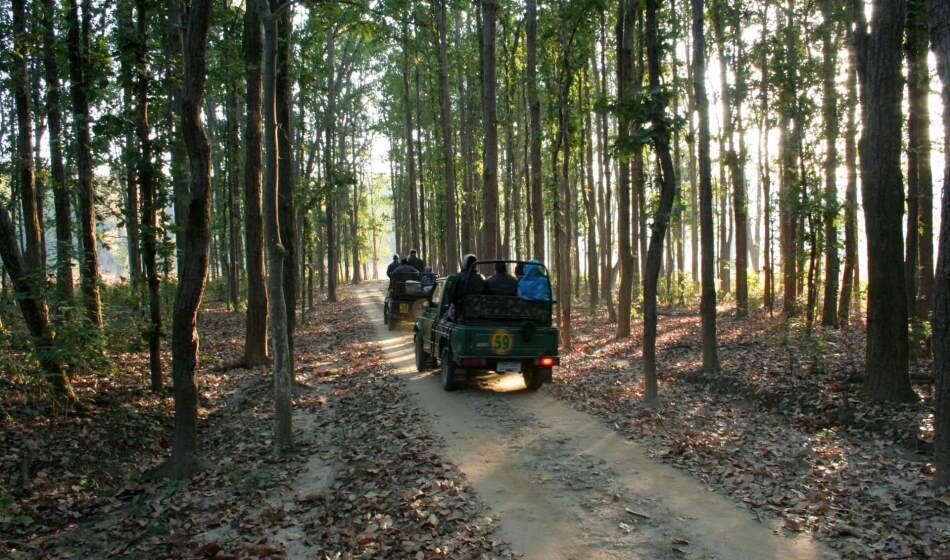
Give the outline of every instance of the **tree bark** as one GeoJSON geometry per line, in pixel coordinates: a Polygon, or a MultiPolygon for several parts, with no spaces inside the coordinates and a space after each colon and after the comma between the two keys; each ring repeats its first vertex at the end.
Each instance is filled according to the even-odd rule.
{"type": "Polygon", "coordinates": [[[420,239],[419,210],[413,133],[414,129],[409,83],[410,78],[409,45],[409,31],[408,22],[404,21],[402,27],[402,56],[403,66],[402,70],[404,130],[405,140],[405,154],[408,178],[409,221],[411,239],[407,244],[404,240],[405,249],[417,249],[420,239]]]}
{"type": "Polygon", "coordinates": [[[135,121],[135,125],[126,127],[122,156],[125,173],[125,203],[124,214],[127,243],[129,280],[138,301],[138,290],[143,287],[143,263],[141,253],[142,246],[140,217],[139,182],[141,147],[137,132],[138,108],[136,107],[138,94],[138,80],[134,74],[139,71],[138,64],[139,41],[137,25],[133,23],[133,5],[137,5],[136,1],[116,2],[117,43],[118,57],[120,63],[119,76],[122,92],[122,103],[124,120],[135,121]]]}
{"type": "Polygon", "coordinates": [[[74,290],[72,271],[72,231],[69,194],[65,172],[62,143],[62,118],[60,104],[60,83],[57,56],[57,40],[55,32],[56,4],[55,0],[44,0],[43,19],[44,36],[43,57],[46,86],[46,110],[48,124],[52,187],[54,199],[56,230],[56,249],[57,291],[60,300],[67,303],[73,298],[74,290]]]}
{"type": "Polygon", "coordinates": [[[799,198],[798,178],[796,172],[799,144],[796,132],[798,125],[793,126],[792,114],[795,110],[797,49],[794,27],[794,0],[788,0],[786,11],[785,40],[785,60],[779,99],[781,118],[781,134],[779,146],[782,164],[780,191],[780,240],[782,259],[783,289],[783,311],[786,317],[792,317],[798,315],[797,296],[798,273],[796,251],[797,239],[796,228],[799,198]]]}
{"type": "MultiPolygon", "coordinates": [[[[629,161],[620,159],[617,190],[618,200],[618,244],[620,271],[620,277],[617,312],[618,316],[616,337],[621,338],[631,336],[632,288],[635,263],[631,247],[631,201],[630,166],[629,161]]],[[[618,15],[616,27],[617,61],[617,99],[623,103],[632,94],[633,76],[633,38],[638,0],[618,0],[618,15]]],[[[618,116],[618,143],[629,143],[630,126],[628,113],[622,110],[618,116]]]]}
{"type": "Polygon", "coordinates": [[[823,112],[825,132],[824,195],[823,208],[825,267],[824,294],[821,324],[825,326],[837,327],[837,306],[839,265],[837,220],[839,212],[838,207],[836,177],[838,162],[837,140],[839,131],[838,120],[838,105],[835,80],[837,73],[837,43],[833,34],[837,23],[833,15],[833,0],[822,0],[821,6],[823,21],[821,32],[823,48],[822,76],[823,80],[823,112]]]}
{"type": "Polygon", "coordinates": [[[183,43],[184,63],[184,77],[181,99],[181,127],[188,155],[191,181],[186,240],[174,307],[172,331],[172,362],[175,404],[175,415],[171,457],[163,474],[176,479],[189,478],[198,469],[197,420],[198,391],[195,382],[195,373],[197,368],[199,339],[196,324],[197,315],[205,285],[209,262],[210,242],[210,143],[201,118],[201,109],[207,70],[207,38],[210,10],[210,0],[192,0],[186,19],[186,29],[183,43]]]}
{"type": "MultiPolygon", "coordinates": [[[[292,118],[293,114],[292,104],[293,86],[290,75],[292,28],[292,8],[285,5],[281,14],[275,15],[277,30],[275,81],[275,101],[277,137],[278,177],[278,224],[280,228],[280,244],[283,249],[283,271],[282,280],[287,326],[289,374],[294,379],[294,344],[297,295],[297,265],[296,214],[293,201],[296,182],[296,169],[294,157],[292,118]]],[[[272,0],[271,3],[274,9],[283,2],[272,0]]]]}
{"type": "Polygon", "coordinates": [[[531,201],[533,232],[533,258],[541,263],[544,259],[544,217],[542,197],[542,165],[541,150],[542,136],[540,113],[540,102],[537,84],[537,0],[526,0],[526,35],[527,93],[530,117],[530,147],[531,177],[530,181],[531,189],[531,201]]]}
{"type": "MultiPolygon", "coordinates": [[[[935,384],[934,401],[936,410],[935,427],[935,486],[945,486],[950,484],[950,197],[945,189],[942,199],[938,257],[933,299],[933,340],[935,384]]],[[[945,131],[950,129],[950,25],[950,4],[940,0],[930,0],[930,32],[932,48],[936,56],[938,73],[942,81],[943,125],[945,131]]],[[[944,185],[950,184],[950,135],[944,134],[944,185]]]]}
{"type": "Polygon", "coordinates": [[[31,110],[30,83],[28,68],[29,53],[31,46],[30,40],[27,34],[25,0],[13,0],[13,18],[14,50],[17,54],[13,58],[12,86],[17,120],[17,145],[16,168],[18,179],[26,252],[25,256],[28,273],[32,276],[28,292],[32,298],[45,299],[43,287],[45,280],[45,266],[42,247],[42,231],[40,222],[34,165],[33,126],[31,110]]]}
{"type": "Polygon", "coordinates": [[[157,249],[156,236],[157,227],[156,218],[157,209],[150,132],[148,95],[149,83],[147,68],[147,21],[148,17],[146,0],[135,0],[137,14],[135,50],[137,113],[137,125],[136,130],[139,146],[138,177],[142,196],[141,221],[145,271],[148,287],[149,311],[149,325],[148,332],[150,375],[151,390],[156,393],[161,391],[163,385],[160,344],[162,333],[160,283],[157,267],[156,256],[157,249]]]}
{"type": "MultiPolygon", "coordinates": [[[[608,148],[609,144],[608,112],[601,109],[599,116],[599,163],[600,169],[598,175],[600,183],[599,210],[599,218],[602,268],[601,273],[601,296],[607,301],[608,319],[612,323],[618,320],[613,295],[613,246],[612,239],[614,231],[612,217],[611,169],[612,165],[608,148]]],[[[606,17],[601,13],[600,24],[600,74],[598,78],[598,64],[594,61],[594,77],[600,97],[607,97],[607,77],[608,71],[606,60],[607,41],[606,36],[606,17]]]]}
{"type": "MultiPolygon", "coordinates": [[[[651,115],[653,134],[652,142],[658,158],[662,175],[659,205],[655,213],[646,261],[646,273],[644,279],[644,321],[643,350],[645,385],[644,401],[655,404],[658,394],[658,387],[656,366],[657,308],[657,285],[663,253],[663,243],[669,221],[676,192],[675,170],[668,140],[669,134],[666,124],[668,120],[665,107],[662,103],[653,109],[655,113],[651,115]]],[[[646,37],[648,57],[648,67],[649,85],[652,92],[660,89],[660,40],[658,36],[658,0],[647,0],[646,18],[647,22],[646,37]]]]}
{"type": "Polygon", "coordinates": [[[497,173],[498,165],[498,149],[496,103],[496,62],[495,58],[496,48],[496,13],[497,5],[495,0],[479,0],[482,8],[482,97],[484,135],[483,162],[483,204],[482,211],[483,221],[482,242],[479,248],[484,257],[494,258],[501,254],[498,215],[499,202],[497,173]]]}
{"type": "Polygon", "coordinates": [[[266,363],[268,352],[268,304],[265,281],[262,193],[262,96],[261,66],[262,62],[261,26],[258,11],[254,5],[245,10],[243,44],[246,81],[245,164],[244,177],[245,254],[247,273],[247,304],[245,334],[245,366],[252,367],[266,363]]]}
{"type": "Polygon", "coordinates": [[[857,104],[857,85],[856,52],[853,44],[853,40],[849,39],[849,68],[847,78],[847,116],[845,138],[845,164],[847,171],[847,181],[844,210],[845,246],[845,256],[841,290],[839,295],[838,314],[838,326],[847,326],[850,320],[851,301],[858,285],[857,264],[858,264],[857,183],[858,172],[857,167],[857,122],[856,118],[857,104]]]}
{"type": "MultiPolygon", "coordinates": [[[[264,27],[263,60],[264,167],[264,224],[266,244],[268,279],[268,298],[270,303],[271,319],[270,324],[274,355],[273,372],[275,419],[274,432],[274,452],[279,455],[289,450],[292,444],[292,414],[291,405],[292,377],[287,310],[285,301],[284,264],[286,253],[281,241],[279,197],[279,164],[277,98],[278,35],[279,14],[273,14],[268,0],[256,0],[260,19],[264,27]]],[[[335,276],[335,270],[331,270],[331,277],[335,276]]]]}
{"type": "Polygon", "coordinates": [[[700,220],[702,253],[701,264],[701,308],[703,359],[703,371],[708,374],[718,372],[720,368],[718,358],[716,324],[716,310],[714,234],[712,219],[712,190],[710,154],[709,107],[705,84],[705,46],[703,0],[692,0],[693,78],[694,104],[698,112],[699,134],[697,147],[699,168],[700,220]]]}
{"type": "Polygon", "coordinates": [[[226,199],[228,263],[228,297],[230,308],[237,311],[239,303],[241,260],[239,256],[240,246],[240,224],[238,216],[240,209],[238,203],[239,191],[239,179],[241,172],[242,159],[239,155],[239,137],[238,80],[231,78],[226,85],[226,136],[227,188],[226,199]]]}
{"type": "Polygon", "coordinates": [[[901,217],[903,204],[903,186],[900,165],[901,135],[901,47],[906,11],[906,0],[875,0],[873,29],[868,33],[862,9],[855,10],[859,23],[855,34],[858,56],[858,74],[861,86],[862,134],[859,147],[862,183],[862,195],[868,244],[868,291],[866,368],[864,390],[873,401],[914,401],[916,396],[910,384],[908,369],[908,314],[903,262],[903,246],[901,217]]]}
{"type": "MultiPolygon", "coordinates": [[[[760,80],[760,143],[759,148],[760,165],[761,197],[763,201],[763,265],[764,269],[763,294],[763,307],[772,316],[774,309],[774,273],[772,248],[773,244],[770,157],[768,146],[769,118],[769,85],[768,80],[760,80]]],[[[760,36],[759,47],[760,52],[759,69],[761,76],[767,76],[769,72],[768,57],[768,3],[762,7],[761,21],[762,29],[760,36]]]]}
{"type": "Polygon", "coordinates": [[[596,192],[593,171],[593,124],[591,116],[590,90],[585,69],[584,91],[586,99],[584,101],[584,139],[586,150],[585,169],[587,174],[582,181],[582,195],[585,206],[585,212],[587,229],[586,234],[587,272],[589,303],[592,310],[598,306],[600,297],[599,292],[600,285],[597,240],[597,225],[596,192]]]}
{"type": "MultiPolygon", "coordinates": [[[[325,218],[326,233],[325,238],[327,269],[326,273],[327,301],[336,303],[337,271],[338,253],[336,249],[335,210],[336,199],[334,195],[336,186],[335,180],[334,155],[334,144],[337,90],[335,86],[336,75],[335,54],[335,29],[330,29],[327,60],[328,76],[327,83],[329,84],[326,114],[324,127],[325,133],[324,159],[325,167],[325,201],[326,205],[325,218]]],[[[271,305],[277,305],[272,300],[271,305]]]]}
{"type": "Polygon", "coordinates": [[[446,248],[445,263],[449,266],[453,266],[460,261],[458,249],[459,238],[457,220],[454,134],[452,124],[451,99],[449,89],[449,75],[447,53],[447,42],[446,9],[445,0],[432,0],[436,21],[438,37],[439,95],[445,188],[445,207],[444,211],[445,225],[445,244],[446,248]]]}
{"type": "Polygon", "coordinates": [[[739,152],[734,148],[734,136],[730,138],[729,144],[731,173],[733,186],[733,209],[735,240],[736,296],[736,313],[738,317],[748,316],[748,260],[749,254],[748,201],[745,171],[747,158],[743,104],[746,96],[746,71],[743,56],[743,41],[741,37],[741,24],[740,10],[736,6],[733,10],[731,21],[734,47],[732,64],[736,82],[734,92],[730,92],[730,99],[735,108],[735,120],[732,124],[738,134],[739,152]]]}
{"type": "Polygon", "coordinates": [[[932,302],[933,269],[932,216],[933,183],[930,152],[930,119],[928,102],[930,81],[927,59],[928,33],[928,0],[908,0],[906,52],[908,72],[907,77],[909,106],[907,160],[908,166],[908,219],[905,270],[908,298],[908,312],[920,320],[927,320],[932,302]]]}
{"type": "Polygon", "coordinates": [[[187,151],[184,143],[180,120],[182,88],[183,29],[181,0],[168,0],[166,4],[165,65],[165,79],[168,89],[168,111],[170,126],[173,132],[170,144],[170,154],[169,163],[174,203],[174,212],[176,225],[175,240],[178,269],[181,270],[184,251],[188,208],[190,199],[189,189],[190,182],[187,151]]]}
{"type": "Polygon", "coordinates": [[[102,320],[99,290],[99,272],[95,233],[95,215],[94,211],[95,195],[93,176],[90,131],[90,117],[86,89],[85,73],[88,62],[89,29],[90,9],[89,0],[83,0],[83,21],[80,25],[77,0],[67,0],[68,12],[68,32],[71,90],[79,182],[79,200],[81,225],[80,238],[82,247],[81,284],[87,319],[95,326],[101,326],[102,320]]]}

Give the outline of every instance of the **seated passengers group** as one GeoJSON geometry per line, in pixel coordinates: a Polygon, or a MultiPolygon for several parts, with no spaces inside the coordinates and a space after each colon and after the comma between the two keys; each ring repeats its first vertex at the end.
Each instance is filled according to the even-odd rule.
{"type": "MultiPolygon", "coordinates": [[[[453,276],[452,281],[446,287],[450,301],[457,301],[464,296],[481,294],[512,297],[517,296],[527,300],[540,301],[551,301],[550,284],[544,275],[541,265],[534,260],[516,265],[515,276],[509,273],[505,262],[494,262],[494,274],[486,280],[476,269],[477,259],[475,255],[469,254],[463,257],[461,271],[453,276]]],[[[436,275],[431,268],[424,265],[424,261],[417,256],[417,251],[412,249],[409,257],[400,259],[398,255],[393,255],[393,260],[387,268],[387,274],[391,279],[405,276],[412,277],[421,274],[422,285],[434,285],[436,275]]]]}
{"type": "Polygon", "coordinates": [[[497,261],[494,265],[494,274],[486,280],[476,271],[477,258],[470,253],[463,258],[461,272],[457,274],[451,294],[451,301],[457,301],[466,295],[484,294],[502,296],[517,296],[527,300],[540,301],[551,301],[550,284],[544,275],[541,265],[535,261],[529,261],[523,265],[519,263],[515,270],[516,276],[511,275],[507,269],[507,263],[497,261]]]}

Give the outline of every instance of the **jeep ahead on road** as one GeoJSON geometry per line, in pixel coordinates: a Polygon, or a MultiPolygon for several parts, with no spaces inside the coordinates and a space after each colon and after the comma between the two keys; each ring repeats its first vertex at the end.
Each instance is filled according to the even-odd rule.
{"type": "Polygon", "coordinates": [[[418,273],[413,274],[404,273],[392,275],[384,304],[384,324],[388,325],[389,330],[395,330],[400,321],[415,321],[421,314],[428,302],[428,296],[432,287],[423,285],[421,277],[418,273]]]}
{"type": "Polygon", "coordinates": [[[528,390],[536,390],[543,384],[551,381],[553,367],[559,365],[558,345],[559,332],[552,324],[553,303],[547,272],[540,263],[519,261],[479,261],[475,266],[479,272],[487,272],[500,262],[510,265],[519,272],[528,267],[538,267],[533,272],[532,282],[543,282],[546,295],[543,300],[532,300],[516,295],[505,296],[482,293],[459,294],[460,274],[439,279],[425,309],[416,321],[414,331],[416,369],[421,372],[438,364],[441,368],[441,383],[446,392],[464,387],[472,375],[479,372],[521,372],[528,390]]]}

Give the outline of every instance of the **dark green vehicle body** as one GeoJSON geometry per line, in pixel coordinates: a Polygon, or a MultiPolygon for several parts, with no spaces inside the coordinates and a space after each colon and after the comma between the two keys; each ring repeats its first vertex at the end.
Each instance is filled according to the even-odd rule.
{"type": "Polygon", "coordinates": [[[527,301],[516,296],[469,295],[456,302],[456,314],[453,321],[448,318],[448,303],[445,296],[447,279],[438,280],[429,303],[415,323],[415,345],[417,367],[421,371],[434,364],[436,357],[442,369],[443,385],[448,391],[463,386],[472,374],[487,371],[502,373],[514,371],[523,373],[528,389],[537,389],[542,384],[551,380],[552,367],[559,365],[558,350],[559,332],[551,323],[553,301],[527,301]]]}

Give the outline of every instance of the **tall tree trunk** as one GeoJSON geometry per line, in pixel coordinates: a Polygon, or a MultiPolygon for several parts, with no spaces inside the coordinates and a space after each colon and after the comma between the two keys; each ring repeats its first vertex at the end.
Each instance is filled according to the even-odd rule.
{"type": "Polygon", "coordinates": [[[29,274],[33,276],[29,284],[30,297],[41,300],[45,300],[43,287],[45,275],[45,266],[42,247],[42,230],[40,222],[34,165],[33,126],[31,110],[30,85],[28,67],[30,40],[27,34],[25,0],[13,0],[13,19],[14,51],[19,54],[14,57],[12,77],[13,96],[16,109],[17,139],[16,173],[18,177],[20,200],[22,211],[26,253],[26,266],[29,274]]]}
{"type": "Polygon", "coordinates": [[[409,37],[408,20],[403,22],[402,36],[403,60],[402,78],[403,88],[403,104],[405,147],[405,155],[408,175],[409,205],[410,242],[405,244],[407,248],[416,249],[420,239],[418,200],[413,131],[413,120],[409,84],[409,71],[410,67],[409,54],[409,37]]]}
{"type": "Polygon", "coordinates": [[[852,297],[856,290],[859,278],[857,272],[858,259],[857,188],[857,122],[856,118],[857,104],[857,84],[856,53],[853,41],[849,39],[849,66],[847,78],[847,116],[845,136],[845,164],[847,171],[847,180],[844,210],[845,248],[845,256],[842,281],[838,307],[838,326],[845,326],[849,323],[852,297]]]}
{"type": "MultiPolygon", "coordinates": [[[[716,1],[713,6],[713,27],[719,58],[722,121],[719,140],[720,146],[719,224],[720,240],[719,259],[720,289],[727,295],[731,289],[730,250],[730,238],[728,231],[729,216],[727,206],[729,187],[727,181],[727,169],[735,184],[737,165],[733,142],[734,130],[732,118],[732,92],[727,79],[728,70],[730,66],[726,51],[725,32],[726,7],[724,1],[716,1]]],[[[737,315],[743,316],[742,303],[736,294],[737,315]]]]}
{"type": "MultiPolygon", "coordinates": [[[[457,85],[459,104],[459,130],[460,148],[463,164],[461,176],[462,184],[459,211],[461,217],[460,234],[460,254],[474,253],[475,249],[475,228],[472,218],[473,214],[471,210],[474,185],[472,167],[471,133],[466,106],[466,101],[468,97],[465,86],[463,60],[461,45],[461,11],[457,11],[453,27],[453,34],[457,52],[456,65],[457,85]]],[[[460,259],[446,264],[450,267],[445,272],[450,272],[460,265],[460,259]]]]}
{"type": "Polygon", "coordinates": [[[837,297],[839,268],[837,219],[839,214],[838,207],[836,177],[838,163],[837,140],[839,131],[838,120],[838,106],[835,79],[837,72],[836,58],[838,45],[833,35],[837,22],[833,15],[832,0],[822,0],[821,7],[824,22],[821,29],[823,48],[823,109],[825,140],[826,148],[824,170],[825,178],[824,199],[823,203],[825,266],[824,295],[821,324],[825,326],[837,326],[837,297]]]}
{"type": "MultiPolygon", "coordinates": [[[[759,148],[761,193],[763,212],[763,277],[763,306],[771,317],[774,310],[774,272],[772,246],[773,242],[772,224],[771,177],[771,164],[768,146],[769,120],[769,80],[760,80],[760,129],[759,148]]],[[[768,18],[769,6],[767,2],[762,8],[761,17],[761,31],[759,45],[760,54],[759,65],[760,76],[768,76],[769,70],[768,28],[768,18]]]]}
{"type": "Polygon", "coordinates": [[[46,110],[48,123],[52,187],[54,198],[56,229],[56,249],[57,291],[60,300],[67,303],[72,299],[74,291],[72,271],[72,231],[69,192],[66,180],[62,143],[62,120],[60,104],[60,83],[57,56],[57,40],[55,32],[56,4],[55,0],[43,0],[43,15],[44,39],[43,54],[46,88],[46,110]]]}
{"type": "Polygon", "coordinates": [[[883,401],[914,401],[916,396],[910,384],[908,369],[908,315],[903,263],[902,219],[903,185],[900,167],[901,133],[901,48],[906,10],[906,0],[874,0],[874,26],[869,34],[861,9],[855,10],[859,23],[855,34],[858,56],[858,74],[861,88],[862,124],[860,155],[863,203],[868,244],[868,291],[866,369],[864,390],[871,399],[883,401]]]}
{"type": "Polygon", "coordinates": [[[527,91],[530,119],[530,126],[529,133],[530,137],[531,185],[531,199],[533,234],[533,258],[540,262],[544,260],[544,215],[542,197],[542,161],[541,154],[542,134],[540,112],[540,101],[538,92],[537,59],[537,0],[526,0],[526,22],[527,91]]]}
{"type": "MultiPolygon", "coordinates": [[[[934,369],[936,382],[934,400],[936,410],[935,429],[935,453],[934,462],[936,467],[935,486],[945,486],[950,484],[950,197],[945,189],[942,199],[938,260],[933,299],[933,331],[934,369]]],[[[950,130],[950,28],[946,24],[950,19],[950,4],[940,0],[931,0],[929,5],[930,11],[930,30],[932,47],[936,56],[938,73],[942,81],[943,127],[945,131],[950,130]]],[[[950,184],[950,135],[944,134],[944,185],[950,184]]]]}
{"type": "Polygon", "coordinates": [[[460,261],[458,250],[459,238],[457,220],[454,133],[452,127],[451,99],[449,89],[449,74],[447,54],[447,40],[446,9],[445,0],[432,0],[436,21],[438,36],[439,96],[442,137],[443,159],[445,187],[445,207],[444,211],[445,227],[445,244],[446,248],[445,261],[448,266],[453,266],[460,261]]]}
{"type": "MultiPolygon", "coordinates": [[[[122,157],[126,183],[124,217],[127,242],[129,282],[138,297],[138,290],[142,287],[143,265],[141,254],[142,243],[140,235],[141,227],[140,222],[139,179],[141,147],[137,132],[137,126],[125,127],[124,144],[122,148],[122,157]]],[[[120,64],[118,81],[121,85],[124,118],[129,121],[140,119],[133,98],[138,96],[135,73],[139,71],[138,64],[139,37],[137,27],[133,22],[133,6],[136,2],[125,1],[116,3],[117,43],[120,64]]]]}
{"type": "MultiPolygon", "coordinates": [[[[632,290],[634,268],[638,266],[633,257],[631,246],[631,203],[630,162],[620,159],[617,190],[618,198],[618,244],[620,271],[619,291],[617,312],[618,316],[616,337],[620,338],[630,336],[631,330],[632,290]]],[[[638,0],[618,0],[618,15],[616,27],[617,61],[617,97],[621,102],[630,96],[633,82],[633,38],[638,0]]],[[[630,125],[627,112],[623,111],[618,115],[618,142],[624,143],[629,141],[630,125]]]]}
{"type": "Polygon", "coordinates": [[[99,292],[99,271],[95,232],[95,190],[93,178],[90,131],[90,116],[86,90],[87,86],[85,76],[89,53],[89,21],[91,17],[89,0],[83,0],[83,12],[81,25],[78,9],[77,0],[67,0],[68,12],[68,32],[71,90],[76,144],[77,150],[76,158],[79,176],[80,238],[82,247],[81,282],[84,304],[87,318],[93,325],[100,326],[102,322],[101,307],[99,292]]]}
{"type": "Polygon", "coordinates": [[[160,392],[163,385],[160,344],[162,333],[160,283],[157,267],[156,256],[157,251],[156,234],[157,227],[156,216],[157,209],[150,132],[148,97],[149,83],[147,68],[147,48],[148,26],[147,0],[135,0],[137,14],[135,50],[137,113],[137,125],[136,130],[139,146],[138,174],[142,197],[142,232],[144,255],[144,264],[148,287],[149,311],[149,325],[148,332],[150,375],[151,388],[153,392],[160,392]]]}
{"type": "Polygon", "coordinates": [[[262,84],[261,80],[262,42],[259,14],[255,6],[248,6],[245,12],[243,44],[246,81],[245,163],[244,172],[244,199],[245,251],[247,274],[247,306],[245,332],[245,366],[252,367],[266,363],[268,351],[268,304],[265,281],[264,245],[261,172],[262,162],[262,84]]]}
{"type": "MultiPolygon", "coordinates": [[[[612,217],[611,168],[612,164],[609,153],[609,132],[607,111],[599,111],[599,171],[598,176],[600,188],[599,205],[599,218],[602,268],[601,273],[601,296],[607,301],[608,320],[614,322],[618,319],[613,299],[613,247],[612,243],[613,229],[612,217]]],[[[598,78],[598,64],[594,61],[594,78],[597,85],[599,97],[607,96],[607,77],[608,71],[606,60],[607,41],[606,36],[606,17],[601,13],[600,22],[600,74],[598,78]]]]}
{"type": "Polygon", "coordinates": [[[586,98],[583,103],[584,109],[584,139],[586,147],[586,157],[585,161],[586,177],[581,181],[587,228],[587,241],[586,248],[589,301],[592,311],[599,303],[599,290],[600,286],[597,247],[597,225],[596,194],[593,171],[593,125],[591,115],[590,91],[585,69],[585,78],[583,88],[586,98]]]}
{"type": "Polygon", "coordinates": [[[571,45],[563,31],[560,36],[557,77],[555,79],[558,98],[558,116],[555,141],[552,152],[552,165],[553,175],[558,179],[558,189],[553,205],[554,246],[557,253],[556,261],[559,327],[561,342],[561,347],[569,350],[572,346],[571,302],[572,262],[571,191],[569,181],[570,157],[570,94],[573,78],[573,70],[570,65],[569,54],[571,45]],[[563,152],[563,160],[559,163],[559,156],[563,152]]]}
{"type": "MultiPolygon", "coordinates": [[[[669,132],[666,128],[667,117],[665,107],[661,106],[654,108],[655,113],[651,117],[654,134],[652,140],[660,165],[662,176],[659,205],[655,213],[646,261],[646,273],[644,279],[644,317],[643,350],[645,385],[644,399],[651,404],[657,401],[658,387],[656,366],[657,308],[657,286],[661,262],[663,257],[663,241],[670,218],[676,191],[676,178],[670,147],[668,143],[669,132]]],[[[647,0],[647,20],[646,41],[647,45],[649,86],[654,91],[660,89],[660,40],[658,36],[658,0],[647,0]]]]}
{"type": "Polygon", "coordinates": [[[352,245],[351,249],[353,269],[352,276],[352,283],[357,284],[361,281],[360,268],[360,253],[359,230],[359,219],[361,191],[360,182],[353,187],[353,206],[351,212],[351,229],[352,245]]]}
{"type": "MultiPolygon", "coordinates": [[[[280,229],[280,244],[283,250],[282,264],[284,268],[282,278],[283,291],[287,325],[289,376],[294,379],[294,343],[297,296],[297,266],[296,213],[294,207],[294,196],[296,181],[296,167],[294,156],[292,117],[293,84],[290,76],[292,29],[292,8],[285,5],[282,13],[275,15],[275,23],[277,27],[274,94],[277,134],[278,182],[278,225],[280,229]]],[[[275,8],[284,2],[272,0],[271,4],[275,8]]]]}
{"type": "Polygon", "coordinates": [[[168,90],[168,118],[172,132],[170,140],[170,172],[173,192],[175,221],[178,226],[175,233],[176,254],[178,269],[182,269],[182,261],[184,251],[188,208],[190,199],[189,188],[190,183],[187,151],[184,143],[180,120],[181,108],[182,83],[183,29],[181,0],[170,0],[166,3],[165,63],[165,80],[168,90]]]}
{"type": "Polygon", "coordinates": [[[927,59],[928,33],[928,0],[908,0],[906,50],[907,54],[909,111],[907,160],[908,164],[908,218],[905,278],[907,282],[908,302],[908,312],[921,320],[926,320],[930,312],[933,286],[933,227],[932,223],[933,185],[930,151],[930,119],[928,102],[930,81],[927,59]]]}
{"type": "Polygon", "coordinates": [[[794,23],[794,8],[795,0],[788,0],[786,10],[785,41],[785,61],[779,99],[781,111],[781,134],[779,146],[782,164],[780,192],[780,240],[782,259],[783,287],[783,312],[788,318],[798,315],[797,300],[797,289],[798,281],[796,228],[798,213],[799,190],[796,172],[799,144],[795,131],[798,127],[792,125],[796,91],[796,54],[797,50],[794,23]]]}
{"type": "MultiPolygon", "coordinates": [[[[327,301],[336,303],[337,269],[338,252],[336,248],[335,211],[336,198],[334,194],[336,190],[334,160],[334,144],[337,88],[335,86],[336,77],[335,54],[335,29],[330,29],[327,60],[328,75],[327,82],[329,84],[327,105],[324,128],[325,134],[324,160],[325,164],[326,200],[325,222],[326,234],[325,239],[327,267],[326,271],[327,281],[327,301]]],[[[273,301],[270,305],[277,305],[273,301]]]]}
{"type": "Polygon", "coordinates": [[[699,171],[701,243],[702,247],[701,272],[701,308],[703,359],[703,372],[714,373],[720,370],[718,357],[716,323],[716,306],[714,248],[714,233],[712,219],[712,188],[710,155],[709,106],[705,85],[705,46],[703,0],[692,0],[693,68],[693,88],[695,99],[694,104],[698,112],[699,124],[698,151],[699,171]]]}
{"type": "Polygon", "coordinates": [[[733,209],[735,240],[736,312],[738,317],[748,316],[748,269],[749,245],[748,204],[745,170],[747,159],[743,103],[746,96],[746,75],[744,55],[744,45],[741,35],[742,23],[739,7],[733,7],[731,20],[734,48],[732,64],[736,82],[734,92],[730,92],[730,98],[735,108],[735,120],[732,124],[738,135],[739,148],[737,152],[734,146],[734,136],[730,137],[729,145],[731,173],[733,186],[733,209]]]}
{"type": "Polygon", "coordinates": [[[264,224],[266,244],[268,279],[268,297],[270,304],[271,319],[270,324],[274,355],[273,370],[274,396],[274,447],[277,454],[285,453],[292,445],[292,413],[290,400],[292,389],[292,360],[290,354],[289,327],[284,279],[286,251],[282,244],[280,219],[279,166],[278,93],[277,88],[279,59],[278,30],[283,15],[272,13],[269,0],[256,0],[264,30],[263,59],[264,170],[264,224]]]}
{"type": "MultiPolygon", "coordinates": [[[[699,187],[697,163],[695,113],[696,115],[695,97],[690,90],[687,95],[688,111],[688,125],[687,146],[689,153],[689,160],[690,198],[689,204],[690,212],[690,237],[691,275],[694,287],[700,283],[699,214],[698,187],[699,187]]],[[[692,44],[693,39],[690,35],[686,52],[686,60],[689,85],[693,83],[692,44]]]]}
{"type": "Polygon", "coordinates": [[[240,274],[241,267],[239,254],[240,246],[240,229],[238,215],[240,211],[238,203],[239,178],[241,170],[241,159],[239,155],[239,132],[238,115],[237,80],[229,80],[226,89],[226,122],[227,170],[227,194],[226,198],[228,222],[227,226],[228,264],[228,284],[229,292],[228,297],[232,309],[237,311],[239,302],[240,274]]]}
{"type": "Polygon", "coordinates": [[[500,233],[498,219],[498,209],[499,205],[497,173],[498,163],[498,151],[496,101],[496,62],[495,58],[496,16],[497,5],[495,0],[479,0],[482,8],[482,25],[481,29],[482,43],[482,103],[484,132],[483,165],[483,205],[481,213],[483,217],[482,243],[479,249],[483,256],[494,258],[500,254],[500,233]]]}
{"type": "Polygon", "coordinates": [[[197,314],[204,289],[209,262],[210,238],[210,143],[201,118],[202,101],[207,70],[207,38],[210,10],[210,0],[192,0],[186,19],[184,42],[184,77],[181,100],[182,131],[189,157],[191,182],[186,239],[175,302],[172,329],[172,363],[175,403],[175,417],[171,457],[163,474],[176,479],[189,478],[198,467],[197,422],[198,391],[195,382],[195,373],[198,363],[198,334],[196,324],[197,314]]]}

